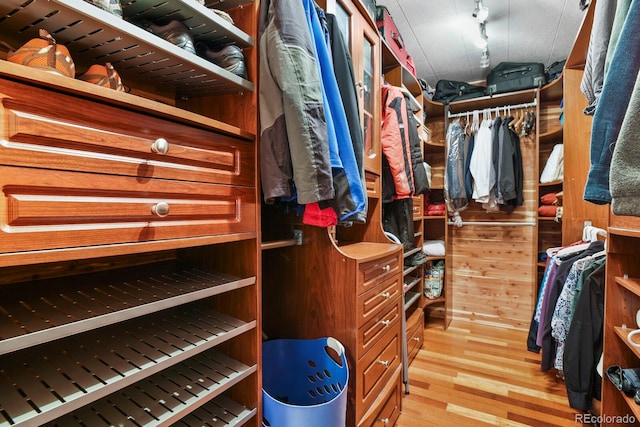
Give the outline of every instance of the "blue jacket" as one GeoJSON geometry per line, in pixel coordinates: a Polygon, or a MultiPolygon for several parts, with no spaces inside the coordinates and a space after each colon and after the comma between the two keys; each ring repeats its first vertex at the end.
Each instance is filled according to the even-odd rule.
{"type": "Polygon", "coordinates": [[[592,124],[591,147],[591,164],[584,192],[584,200],[597,204],[606,204],[611,202],[611,197],[609,189],[609,173],[613,150],[617,140],[640,66],[640,2],[636,1],[631,4],[609,67],[592,124]]]}
{"type": "Polygon", "coordinates": [[[361,179],[351,138],[346,115],[339,90],[329,49],[328,32],[322,26],[314,4],[313,0],[302,0],[304,6],[307,22],[316,51],[317,63],[321,82],[328,135],[330,156],[337,199],[334,205],[340,221],[344,221],[364,210],[366,206],[366,196],[364,184],[361,179]],[[340,203],[346,201],[350,203],[340,203]]]}

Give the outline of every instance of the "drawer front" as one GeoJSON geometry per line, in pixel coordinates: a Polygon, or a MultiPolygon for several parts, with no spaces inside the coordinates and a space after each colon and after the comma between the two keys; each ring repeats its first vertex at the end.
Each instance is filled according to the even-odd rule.
{"type": "Polygon", "coordinates": [[[16,93],[16,86],[26,88],[15,83],[7,82],[7,86],[0,89],[1,112],[5,119],[1,123],[0,159],[3,164],[100,173],[250,186],[255,186],[254,149],[253,142],[215,132],[192,127],[150,116],[32,87],[27,90],[30,94],[28,100],[20,98],[27,92],[16,93]]]}
{"type": "Polygon", "coordinates": [[[413,197],[413,205],[412,209],[413,217],[414,220],[419,220],[422,218],[423,214],[423,196],[417,196],[413,197]]]}
{"type": "Polygon", "coordinates": [[[400,277],[396,276],[358,296],[358,325],[363,325],[374,317],[379,317],[378,312],[390,303],[399,299],[402,291],[400,277]]]}
{"type": "Polygon", "coordinates": [[[356,396],[357,401],[363,404],[357,406],[357,419],[363,416],[366,409],[370,408],[377,397],[386,384],[391,380],[394,372],[400,364],[401,346],[400,325],[387,332],[365,355],[358,364],[358,376],[356,380],[357,395],[356,396]]]}
{"type": "Polygon", "coordinates": [[[358,329],[358,356],[361,356],[378,342],[387,330],[398,328],[401,320],[403,306],[400,298],[395,298],[391,304],[387,304],[384,309],[379,311],[366,323],[358,329]]]}
{"type": "Polygon", "coordinates": [[[407,351],[409,363],[413,360],[419,351],[422,347],[424,336],[424,326],[422,321],[420,321],[411,326],[411,329],[407,330],[407,351]]]}
{"type": "Polygon", "coordinates": [[[381,282],[395,275],[401,274],[402,268],[400,257],[403,254],[398,255],[394,255],[363,263],[359,265],[360,275],[358,282],[358,295],[376,286],[381,282]]]}
{"type": "Polygon", "coordinates": [[[360,427],[390,427],[395,425],[401,413],[401,402],[402,396],[401,388],[400,371],[391,382],[392,386],[385,390],[385,396],[381,403],[372,414],[364,418],[358,425],[360,427]]]}
{"type": "Polygon", "coordinates": [[[255,193],[252,188],[156,179],[142,180],[126,177],[0,166],[0,184],[2,188],[2,211],[0,252],[12,252],[148,241],[256,231],[255,193]]]}

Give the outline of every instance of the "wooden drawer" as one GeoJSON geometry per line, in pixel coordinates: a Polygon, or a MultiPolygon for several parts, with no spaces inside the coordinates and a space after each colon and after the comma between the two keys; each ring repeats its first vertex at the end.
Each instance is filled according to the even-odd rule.
{"type": "Polygon", "coordinates": [[[380,284],[376,287],[367,291],[366,293],[359,295],[357,299],[358,303],[358,316],[357,325],[363,325],[374,317],[380,317],[379,312],[393,301],[399,300],[402,290],[400,277],[397,275],[380,284]]]}
{"type": "Polygon", "coordinates": [[[400,273],[402,269],[402,265],[398,256],[396,255],[386,256],[378,259],[360,264],[359,267],[360,272],[357,291],[358,295],[376,286],[381,282],[392,276],[400,273]]]}
{"type": "Polygon", "coordinates": [[[151,116],[16,83],[4,81],[0,92],[0,133],[2,140],[0,147],[1,164],[145,177],[151,177],[255,187],[254,142],[208,130],[200,129],[151,116]]]}
{"type": "Polygon", "coordinates": [[[389,331],[375,343],[372,347],[358,363],[355,381],[356,385],[356,399],[359,404],[357,406],[357,419],[361,418],[367,408],[370,408],[385,386],[391,379],[394,373],[401,362],[400,358],[401,352],[401,333],[399,325],[389,331]]]}
{"type": "Polygon", "coordinates": [[[365,416],[358,425],[358,427],[387,427],[394,426],[400,416],[401,410],[401,402],[402,396],[400,376],[400,371],[390,382],[384,392],[384,398],[380,400],[380,405],[376,407],[374,411],[371,412],[369,416],[365,416]]]}
{"type": "Polygon", "coordinates": [[[358,334],[357,338],[358,344],[358,356],[364,355],[381,337],[387,330],[397,328],[402,316],[402,304],[400,298],[395,298],[391,304],[387,304],[383,309],[379,311],[366,323],[358,329],[358,334]]]}
{"type": "Polygon", "coordinates": [[[407,350],[409,364],[414,359],[418,352],[422,347],[424,336],[424,327],[422,309],[418,309],[420,313],[419,319],[422,320],[411,325],[407,325],[407,350]]]}
{"type": "Polygon", "coordinates": [[[128,177],[0,166],[0,184],[3,196],[0,200],[1,222],[0,253],[148,241],[256,231],[254,188],[154,179],[142,180],[128,177]],[[162,216],[162,202],[169,206],[169,214],[162,216]]]}
{"type": "Polygon", "coordinates": [[[423,196],[416,196],[412,199],[413,203],[413,207],[412,210],[413,214],[413,218],[414,220],[418,220],[422,218],[423,216],[423,196]]]}

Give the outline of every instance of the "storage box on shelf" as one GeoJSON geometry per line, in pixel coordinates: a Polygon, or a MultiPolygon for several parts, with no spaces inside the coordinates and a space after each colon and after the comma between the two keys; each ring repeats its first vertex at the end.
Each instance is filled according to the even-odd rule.
{"type": "MultiPolygon", "coordinates": [[[[124,93],[0,60],[0,115],[2,187],[3,235],[0,246],[0,293],[5,317],[1,320],[0,361],[12,372],[0,381],[0,423],[15,425],[123,425],[133,421],[141,425],[167,425],[219,414],[237,425],[259,425],[260,371],[260,285],[257,272],[259,251],[255,164],[256,100],[253,84],[81,0],[34,2],[11,0],[0,5],[0,16],[4,16],[0,39],[16,48],[45,28],[69,49],[79,71],[106,60],[113,63],[132,93],[124,93]],[[231,96],[243,105],[232,114],[205,107],[231,96]]],[[[257,5],[247,1],[228,11],[244,25],[244,30],[222,22],[214,13],[193,1],[171,0],[162,4],[193,17],[195,27],[221,32],[244,48],[248,69],[256,65],[250,34],[255,34],[257,5]]]]}

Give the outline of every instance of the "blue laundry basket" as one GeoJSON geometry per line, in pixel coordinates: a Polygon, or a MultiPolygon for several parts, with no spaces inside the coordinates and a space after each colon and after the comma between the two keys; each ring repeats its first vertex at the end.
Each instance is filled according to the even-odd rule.
{"type": "Polygon", "coordinates": [[[281,339],[263,342],[263,427],[340,427],[346,424],[348,369],[344,347],[337,339],[329,337],[312,340],[281,339]],[[339,358],[338,362],[333,357],[339,358]],[[335,352],[334,357],[330,355],[335,352]]]}

